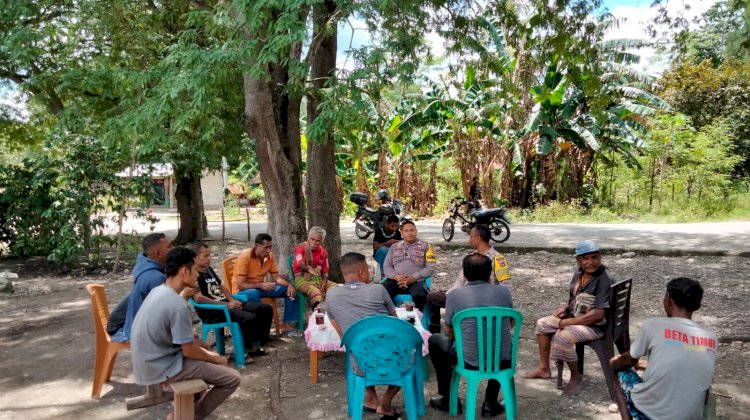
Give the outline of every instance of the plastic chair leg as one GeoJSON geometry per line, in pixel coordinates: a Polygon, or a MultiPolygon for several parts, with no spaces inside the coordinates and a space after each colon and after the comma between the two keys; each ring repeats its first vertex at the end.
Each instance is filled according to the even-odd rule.
{"type": "Polygon", "coordinates": [[[607,385],[610,394],[610,398],[614,401],[616,400],[615,378],[611,368],[609,362],[614,356],[614,351],[612,346],[607,344],[604,340],[599,340],[590,344],[591,348],[595,351],[599,360],[607,385]]]}
{"type": "Polygon", "coordinates": [[[420,364],[418,359],[416,364],[415,362],[414,369],[414,374],[415,382],[414,380],[415,391],[417,398],[418,416],[425,416],[424,386],[424,382],[428,380],[426,378],[429,374],[429,372],[426,358],[422,357],[421,356],[422,362],[420,364]]]}
{"type": "Polygon", "coordinates": [[[106,373],[107,371],[105,383],[106,382],[108,382],[111,378],[114,365],[116,358],[117,358],[118,350],[112,349],[111,346],[108,352],[108,358],[106,366],[106,373]]]}
{"type": "Polygon", "coordinates": [[[303,332],[305,328],[305,319],[306,303],[307,299],[304,294],[298,292],[297,296],[298,296],[299,315],[298,328],[299,332],[303,332]]]}
{"type": "Polygon", "coordinates": [[[451,382],[449,400],[449,416],[458,416],[458,403],[459,397],[458,393],[461,376],[454,371],[451,382]]]}
{"type": "MultiPolygon", "coordinates": [[[[416,393],[414,375],[408,375],[403,382],[402,391],[406,407],[407,419],[412,420],[418,420],[419,415],[418,402],[417,403],[418,397],[416,393]]],[[[413,369],[417,369],[420,367],[414,366],[413,369]]]]}
{"type": "Polygon", "coordinates": [[[365,390],[365,382],[364,378],[354,375],[353,391],[350,397],[351,409],[351,416],[353,420],[362,420],[363,409],[365,390]]]}
{"type": "Polygon", "coordinates": [[[237,368],[245,368],[245,355],[244,342],[241,330],[238,323],[231,323],[230,326],[234,348],[235,363],[237,368]]]}
{"type": "Polygon", "coordinates": [[[268,304],[272,307],[274,327],[275,327],[275,332],[277,336],[280,335],[280,324],[278,312],[278,306],[276,298],[261,298],[262,303],[268,304]]]}
{"type": "Polygon", "coordinates": [[[101,390],[103,385],[106,380],[106,371],[105,367],[106,359],[106,350],[101,348],[102,347],[97,347],[95,351],[94,372],[93,378],[92,395],[91,394],[92,399],[100,399],[101,390]]]}
{"type": "Polygon", "coordinates": [[[465,410],[465,417],[467,420],[471,420],[475,419],[477,402],[478,389],[479,381],[474,378],[468,377],[467,380],[467,385],[465,410]]]}
{"type": "Polygon", "coordinates": [[[563,361],[559,360],[556,361],[557,375],[557,389],[562,390],[560,389],[563,389],[562,383],[563,385],[563,375],[564,365],[563,361]]]}
{"type": "Polygon", "coordinates": [[[508,420],[512,420],[516,417],[517,413],[517,404],[516,406],[517,399],[514,378],[512,377],[502,377],[500,381],[505,405],[506,419],[508,420]]]}

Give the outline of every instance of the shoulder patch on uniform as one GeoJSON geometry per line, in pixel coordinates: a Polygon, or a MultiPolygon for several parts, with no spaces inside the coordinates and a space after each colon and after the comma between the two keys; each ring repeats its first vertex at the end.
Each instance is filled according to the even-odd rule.
{"type": "Polygon", "coordinates": [[[432,246],[428,244],[426,253],[425,254],[425,260],[426,262],[435,263],[436,259],[432,246]]]}

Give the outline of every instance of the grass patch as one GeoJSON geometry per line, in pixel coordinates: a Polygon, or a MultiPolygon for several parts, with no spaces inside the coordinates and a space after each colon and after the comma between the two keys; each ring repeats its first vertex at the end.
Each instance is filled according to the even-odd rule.
{"type": "Polygon", "coordinates": [[[731,196],[725,200],[706,202],[668,203],[660,206],[656,205],[651,209],[645,208],[622,207],[612,208],[595,205],[594,207],[587,209],[575,203],[563,203],[555,202],[533,209],[522,209],[514,208],[509,210],[512,222],[521,223],[678,223],[699,222],[750,221],[750,194],[743,194],[731,196]]]}

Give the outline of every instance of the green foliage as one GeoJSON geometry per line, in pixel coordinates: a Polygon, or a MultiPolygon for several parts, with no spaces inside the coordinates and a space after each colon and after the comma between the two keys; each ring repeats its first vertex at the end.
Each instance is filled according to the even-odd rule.
{"type": "MultiPolygon", "coordinates": [[[[731,140],[735,147],[735,152],[744,156],[750,156],[750,63],[739,63],[730,61],[715,68],[708,60],[697,64],[686,63],[677,65],[664,74],[660,82],[664,88],[663,95],[673,106],[675,110],[689,116],[695,127],[700,129],[705,126],[722,124],[728,127],[731,140]]],[[[736,175],[746,177],[750,176],[750,161],[746,160],[735,168],[736,175]]]]}
{"type": "Polygon", "coordinates": [[[7,242],[11,253],[20,257],[43,256],[53,262],[64,264],[76,262],[81,256],[90,261],[97,262],[99,255],[99,244],[111,242],[103,227],[107,211],[117,209],[125,195],[137,196],[139,188],[141,195],[147,182],[131,184],[133,191],[123,191],[123,181],[115,176],[112,166],[113,155],[97,142],[84,138],[67,138],[64,142],[50,141],[42,154],[25,159],[22,163],[0,166],[0,241],[7,242]]]}

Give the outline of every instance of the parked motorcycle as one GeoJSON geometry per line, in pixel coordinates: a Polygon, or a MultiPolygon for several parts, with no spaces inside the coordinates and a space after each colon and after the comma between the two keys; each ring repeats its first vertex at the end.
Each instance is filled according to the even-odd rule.
{"type": "Polygon", "coordinates": [[[388,198],[387,191],[383,195],[382,190],[377,193],[382,204],[376,209],[367,207],[368,197],[365,193],[357,192],[350,194],[350,201],[358,205],[354,221],[355,225],[355,233],[358,238],[363,239],[367,239],[376,229],[381,227],[385,221],[389,216],[394,214],[398,216],[403,220],[402,214],[404,205],[400,200],[396,199],[391,200],[388,198]]]}
{"type": "Polygon", "coordinates": [[[451,200],[451,206],[449,210],[449,217],[444,220],[442,231],[442,235],[446,242],[451,241],[454,235],[456,219],[461,223],[460,230],[468,234],[475,225],[481,224],[490,228],[492,240],[499,243],[505,242],[510,236],[509,220],[505,207],[486,209],[477,208],[470,210],[468,218],[461,209],[465,207],[468,202],[460,197],[457,197],[451,200]]]}

